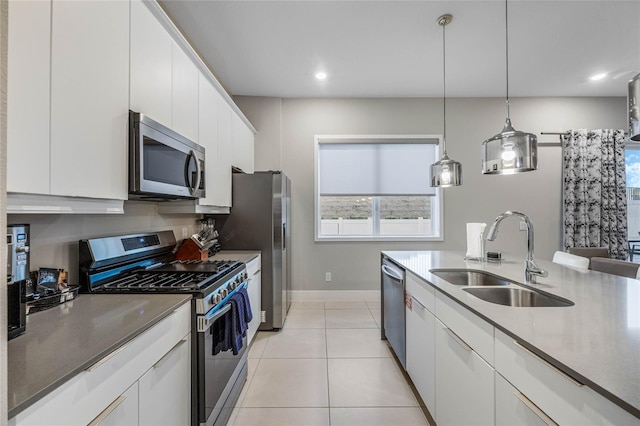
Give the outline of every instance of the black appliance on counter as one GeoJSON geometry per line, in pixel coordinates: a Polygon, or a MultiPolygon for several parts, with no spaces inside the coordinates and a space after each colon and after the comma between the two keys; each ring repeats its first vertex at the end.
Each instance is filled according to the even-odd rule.
{"type": "Polygon", "coordinates": [[[244,263],[236,261],[175,261],[172,252],[177,243],[172,231],[156,232],[81,240],[79,244],[79,262],[81,291],[95,293],[192,293],[192,425],[225,425],[247,378],[247,342],[245,336],[242,349],[235,355],[228,351],[212,355],[214,340],[211,330],[215,323],[222,318],[231,307],[227,300],[243,286],[247,285],[247,273],[244,263]]]}
{"type": "Polygon", "coordinates": [[[8,339],[11,339],[26,331],[26,300],[27,282],[29,279],[30,262],[29,253],[29,236],[30,230],[29,225],[20,224],[22,225],[7,225],[7,283],[8,339]]]}

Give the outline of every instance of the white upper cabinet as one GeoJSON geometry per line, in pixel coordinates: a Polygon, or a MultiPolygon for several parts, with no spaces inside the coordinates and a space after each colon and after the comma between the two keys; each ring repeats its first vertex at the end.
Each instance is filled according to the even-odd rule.
{"type": "Polygon", "coordinates": [[[217,184],[218,142],[218,109],[220,96],[216,90],[202,74],[199,74],[199,97],[198,120],[199,135],[198,136],[199,143],[205,148],[206,161],[205,168],[205,191],[206,197],[202,198],[198,201],[200,205],[214,206],[216,201],[215,190],[217,184]]]}
{"type": "Polygon", "coordinates": [[[172,53],[174,42],[169,34],[146,6],[139,0],[131,0],[131,30],[130,99],[129,103],[131,110],[145,114],[151,118],[169,127],[172,125],[172,53]]]}
{"type": "Polygon", "coordinates": [[[50,146],[49,114],[50,92],[50,79],[51,3],[44,1],[9,1],[8,39],[7,146],[7,192],[49,194],[50,146]],[[25,164],[29,166],[28,173],[25,164]]]}
{"type": "Polygon", "coordinates": [[[198,126],[199,108],[198,100],[199,88],[199,72],[195,65],[182,49],[174,42],[172,44],[172,129],[194,142],[198,143],[198,136],[199,130],[198,126]]]}
{"type": "Polygon", "coordinates": [[[51,193],[57,195],[115,199],[127,199],[127,155],[129,76],[129,4],[125,2],[108,2],[93,0],[78,2],[56,1],[52,4],[51,85],[51,193]]]}
{"type": "Polygon", "coordinates": [[[232,113],[232,138],[233,150],[232,165],[238,167],[246,173],[254,173],[254,133],[236,113],[232,113]]]}
{"type": "Polygon", "coordinates": [[[231,172],[232,146],[232,115],[234,115],[230,106],[226,101],[220,98],[218,105],[218,154],[214,188],[210,184],[207,190],[213,190],[213,201],[216,206],[230,207],[232,203],[232,176],[231,172]]]}

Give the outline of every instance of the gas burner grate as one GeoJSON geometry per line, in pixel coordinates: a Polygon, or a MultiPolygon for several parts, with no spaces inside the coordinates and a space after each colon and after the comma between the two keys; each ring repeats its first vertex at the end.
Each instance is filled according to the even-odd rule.
{"type": "Polygon", "coordinates": [[[146,272],[128,273],[123,276],[103,285],[102,289],[111,291],[118,290],[144,290],[155,291],[159,290],[166,291],[175,291],[196,290],[208,284],[211,280],[218,275],[214,272],[189,273],[181,272],[174,273],[168,272],[157,273],[145,271],[146,272]]]}

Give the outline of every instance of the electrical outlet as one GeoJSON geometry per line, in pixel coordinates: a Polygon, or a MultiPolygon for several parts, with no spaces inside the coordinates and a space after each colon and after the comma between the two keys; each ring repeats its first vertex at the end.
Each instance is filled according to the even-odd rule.
{"type": "Polygon", "coordinates": [[[522,221],[520,221],[519,224],[519,230],[522,231],[526,231],[527,229],[527,227],[526,222],[522,221]]]}
{"type": "Polygon", "coordinates": [[[182,227],[182,239],[187,239],[188,237],[188,228],[186,227],[182,227]]]}
{"type": "Polygon", "coordinates": [[[332,280],[332,276],[331,272],[326,272],[325,275],[325,281],[327,282],[331,282],[332,280]]]}

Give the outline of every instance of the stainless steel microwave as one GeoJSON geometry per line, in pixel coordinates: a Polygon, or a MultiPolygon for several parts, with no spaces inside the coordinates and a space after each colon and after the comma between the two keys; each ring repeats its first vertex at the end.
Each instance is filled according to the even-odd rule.
{"type": "Polygon", "coordinates": [[[205,149],[174,131],[140,113],[130,111],[129,118],[129,199],[161,200],[182,199],[197,199],[205,196],[205,149]]]}

